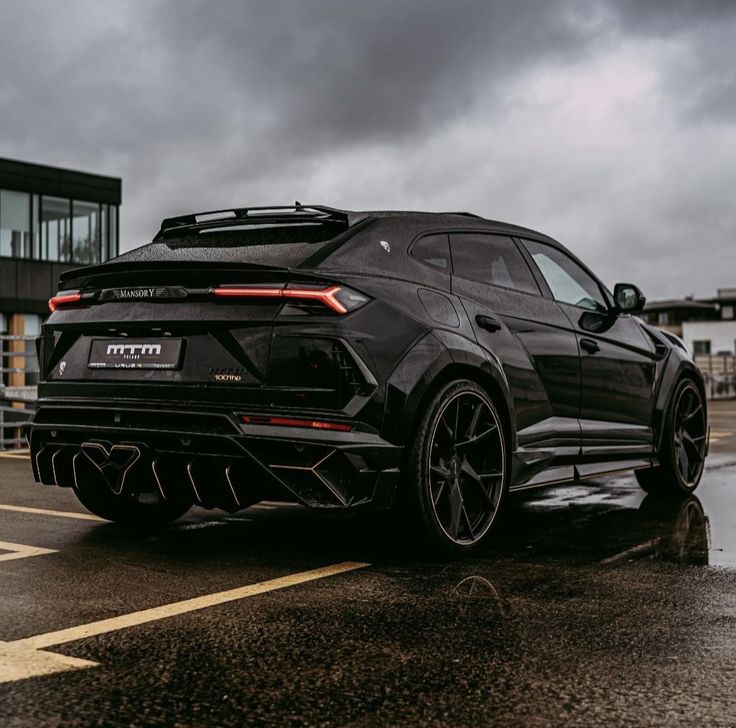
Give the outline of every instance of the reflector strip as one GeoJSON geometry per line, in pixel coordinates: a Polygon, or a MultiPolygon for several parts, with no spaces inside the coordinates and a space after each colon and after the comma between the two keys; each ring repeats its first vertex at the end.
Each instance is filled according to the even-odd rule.
{"type": "Polygon", "coordinates": [[[353,431],[352,425],[344,423],[284,417],[253,416],[244,414],[241,418],[244,424],[257,425],[264,425],[296,427],[345,432],[353,431]]]}
{"type": "Polygon", "coordinates": [[[274,288],[248,287],[219,287],[211,290],[214,295],[220,297],[233,297],[238,298],[243,297],[266,298],[290,298],[315,300],[324,304],[334,311],[340,314],[348,313],[346,307],[335,297],[341,290],[341,286],[335,285],[324,289],[274,288]]]}
{"type": "Polygon", "coordinates": [[[58,294],[49,300],[48,304],[49,308],[52,313],[56,311],[58,307],[81,302],[81,296],[80,292],[76,291],[74,292],[66,292],[58,294]]]}

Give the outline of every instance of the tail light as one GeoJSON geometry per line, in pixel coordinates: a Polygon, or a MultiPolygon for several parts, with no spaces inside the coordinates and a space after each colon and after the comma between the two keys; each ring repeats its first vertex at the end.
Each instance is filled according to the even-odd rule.
{"type": "Polygon", "coordinates": [[[360,307],[369,301],[368,297],[342,285],[334,285],[322,288],[287,286],[279,287],[227,285],[213,288],[211,292],[214,296],[226,298],[280,298],[299,301],[314,301],[322,304],[334,312],[340,314],[346,314],[360,307]]]}
{"type": "Polygon", "coordinates": [[[344,432],[350,432],[354,428],[350,424],[338,422],[287,417],[276,417],[252,415],[244,415],[241,417],[243,424],[295,427],[344,432]]]}
{"type": "Polygon", "coordinates": [[[48,304],[49,308],[52,313],[56,311],[60,307],[77,304],[82,300],[82,296],[80,290],[68,290],[59,292],[49,300],[48,304]]]}

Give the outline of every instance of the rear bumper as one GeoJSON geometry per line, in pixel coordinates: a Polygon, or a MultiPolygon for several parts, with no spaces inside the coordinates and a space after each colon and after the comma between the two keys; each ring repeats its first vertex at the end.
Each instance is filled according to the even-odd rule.
{"type": "Polygon", "coordinates": [[[77,402],[41,401],[27,429],[35,480],[44,484],[66,486],[89,482],[95,487],[108,487],[117,493],[159,492],[164,499],[186,498],[203,507],[234,511],[262,500],[297,502],[311,507],[337,509],[360,507],[388,508],[391,504],[398,481],[402,449],[369,432],[327,432],[299,428],[240,424],[232,412],[129,405],[77,402]]]}

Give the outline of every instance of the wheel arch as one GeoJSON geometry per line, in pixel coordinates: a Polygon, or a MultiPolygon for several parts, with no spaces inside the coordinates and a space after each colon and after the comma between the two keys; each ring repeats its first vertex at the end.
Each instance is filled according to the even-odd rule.
{"type": "Polygon", "coordinates": [[[422,413],[431,399],[444,384],[455,379],[470,379],[485,389],[497,407],[503,424],[509,451],[515,449],[516,439],[513,404],[508,383],[500,363],[475,343],[461,336],[436,331],[430,333],[414,346],[394,371],[388,382],[382,431],[386,438],[398,444],[408,443],[422,413]]]}
{"type": "Polygon", "coordinates": [[[418,397],[413,405],[408,423],[408,433],[413,431],[429,403],[441,388],[452,381],[466,379],[474,382],[485,390],[497,408],[503,426],[509,453],[515,448],[515,433],[512,424],[512,415],[508,395],[496,378],[488,371],[472,365],[456,362],[452,362],[443,368],[418,397]]]}
{"type": "Polygon", "coordinates": [[[659,451],[662,446],[662,441],[664,434],[664,425],[665,417],[671,405],[677,387],[681,381],[687,380],[693,382],[699,390],[706,413],[706,428],[707,426],[707,398],[703,376],[693,362],[682,359],[677,366],[669,367],[664,375],[655,407],[654,422],[656,451],[659,451]]]}

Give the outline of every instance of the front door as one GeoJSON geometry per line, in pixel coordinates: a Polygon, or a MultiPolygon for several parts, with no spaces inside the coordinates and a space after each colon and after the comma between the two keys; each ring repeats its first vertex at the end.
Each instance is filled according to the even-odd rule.
{"type": "Polygon", "coordinates": [[[535,241],[524,241],[525,246],[566,316],[577,337],[581,361],[581,400],[579,414],[582,434],[583,454],[592,457],[622,454],[650,454],[653,447],[652,419],[654,406],[655,356],[654,348],[635,317],[613,314],[606,294],[596,279],[576,261],[558,248],[535,241]]]}

